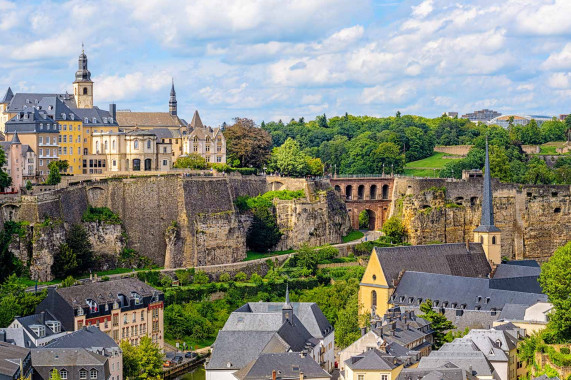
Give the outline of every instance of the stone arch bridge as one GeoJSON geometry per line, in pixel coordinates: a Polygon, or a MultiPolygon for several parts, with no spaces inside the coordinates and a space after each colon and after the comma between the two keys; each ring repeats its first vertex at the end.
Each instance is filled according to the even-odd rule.
{"type": "Polygon", "coordinates": [[[331,184],[341,197],[345,200],[350,217],[352,226],[355,230],[359,228],[359,215],[362,211],[366,211],[369,215],[369,229],[374,230],[380,229],[389,216],[394,184],[394,178],[389,176],[377,177],[364,177],[338,177],[330,179],[331,184]]]}

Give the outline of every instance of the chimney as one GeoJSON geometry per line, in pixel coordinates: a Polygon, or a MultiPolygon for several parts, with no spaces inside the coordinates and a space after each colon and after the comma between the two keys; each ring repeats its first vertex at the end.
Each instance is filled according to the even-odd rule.
{"type": "Polygon", "coordinates": [[[109,111],[114,121],[115,121],[116,117],[116,104],[114,103],[110,103],[109,106],[109,111]]]}
{"type": "Polygon", "coordinates": [[[0,330],[0,342],[6,342],[6,331],[4,330],[0,330]]]}
{"type": "Polygon", "coordinates": [[[272,380],[276,380],[276,370],[273,370],[272,373],[272,380]]]}
{"type": "Polygon", "coordinates": [[[41,311],[40,314],[40,320],[41,324],[45,324],[45,311],[41,311]]]}

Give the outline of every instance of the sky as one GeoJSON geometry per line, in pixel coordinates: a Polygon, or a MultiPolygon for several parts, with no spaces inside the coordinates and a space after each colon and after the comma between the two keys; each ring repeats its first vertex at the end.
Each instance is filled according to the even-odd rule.
{"type": "Polygon", "coordinates": [[[180,116],[190,121],[194,110],[199,110],[204,123],[213,126],[232,122],[233,117],[248,117],[257,122],[305,117],[307,121],[324,112],[328,117],[348,113],[355,115],[388,116],[397,113],[436,117],[447,111],[465,113],[488,107],[504,114],[525,114],[558,115],[571,110],[571,0],[402,0],[81,0],[0,0],[0,93],[10,86],[14,92],[71,92],[78,56],[84,43],[94,84],[95,104],[106,109],[109,102],[116,102],[118,109],[137,111],[167,111],[171,79],[174,79],[180,116]]]}

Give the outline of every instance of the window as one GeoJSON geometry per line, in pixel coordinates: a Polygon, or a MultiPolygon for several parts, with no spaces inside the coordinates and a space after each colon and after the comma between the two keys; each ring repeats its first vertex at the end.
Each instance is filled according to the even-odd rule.
{"type": "Polygon", "coordinates": [[[134,149],[139,149],[139,142],[140,141],[136,140],[134,142],[134,149]]]}
{"type": "Polygon", "coordinates": [[[63,142],[66,143],[67,143],[67,136],[65,135],[63,135],[63,142]]]}
{"type": "Polygon", "coordinates": [[[195,144],[193,148],[193,151],[196,152],[198,151],[198,145],[195,144]]]}
{"type": "Polygon", "coordinates": [[[63,150],[63,154],[66,155],[67,155],[67,147],[64,147],[63,150]]]}
{"type": "Polygon", "coordinates": [[[112,149],[115,150],[115,140],[112,140],[112,149]]]}
{"type": "Polygon", "coordinates": [[[80,380],[86,380],[87,378],[87,370],[83,369],[80,369],[79,374],[79,376],[80,380]]]}
{"type": "Polygon", "coordinates": [[[60,372],[60,376],[62,380],[66,380],[68,378],[68,374],[67,370],[63,369],[60,372]]]}
{"type": "Polygon", "coordinates": [[[222,157],[218,156],[217,159],[217,163],[221,163],[221,161],[222,157]]]}
{"type": "MultiPolygon", "coordinates": [[[[39,152],[40,157],[44,156],[43,155],[43,149],[41,148],[40,147],[39,152]]],[[[40,162],[42,162],[41,159],[40,162]]],[[[40,163],[41,165],[43,164],[41,163],[40,163]]]]}
{"type": "Polygon", "coordinates": [[[73,127],[71,124],[69,127],[69,131],[73,131],[73,127]]]}
{"type": "Polygon", "coordinates": [[[105,141],[104,144],[104,151],[105,153],[108,149],[108,141],[105,141]]]}
{"type": "Polygon", "coordinates": [[[143,321],[144,321],[144,311],[141,311],[140,314],[140,320],[143,321]]]}
{"type": "Polygon", "coordinates": [[[492,238],[492,244],[496,244],[496,238],[494,235],[492,238]]]}
{"type": "Polygon", "coordinates": [[[91,369],[90,374],[90,379],[97,379],[97,370],[95,369],[91,369]]]}
{"type": "Polygon", "coordinates": [[[39,138],[39,144],[43,144],[43,138],[41,135],[39,138]]]}
{"type": "Polygon", "coordinates": [[[151,139],[147,140],[147,149],[151,149],[151,140],[149,140],[151,139]]]}
{"type": "Polygon", "coordinates": [[[116,160],[113,160],[112,163],[113,167],[116,167],[116,160]]]}
{"type": "Polygon", "coordinates": [[[208,152],[210,152],[210,145],[206,145],[205,147],[205,151],[208,152]]]}
{"type": "Polygon", "coordinates": [[[364,380],[364,375],[358,375],[358,380],[364,380]]]}
{"type": "Polygon", "coordinates": [[[163,166],[167,166],[168,165],[168,161],[167,160],[163,160],[163,166]]]}
{"type": "Polygon", "coordinates": [[[384,374],[381,375],[381,380],[388,380],[388,375],[384,374]]]}
{"type": "Polygon", "coordinates": [[[128,323],[127,319],[127,315],[125,313],[124,318],[124,324],[127,324],[128,323]]]}
{"type": "Polygon", "coordinates": [[[133,323],[136,322],[136,312],[133,312],[132,321],[133,323]]]}
{"type": "Polygon", "coordinates": [[[63,130],[66,131],[67,131],[67,125],[63,125],[63,130]]]}

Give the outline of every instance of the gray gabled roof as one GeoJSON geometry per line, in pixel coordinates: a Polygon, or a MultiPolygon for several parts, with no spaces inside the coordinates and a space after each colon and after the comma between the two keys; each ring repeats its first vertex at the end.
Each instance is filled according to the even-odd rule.
{"type": "Polygon", "coordinates": [[[191,121],[190,126],[192,128],[204,128],[204,126],[197,110],[194,111],[193,117],[191,121]]]}
{"type": "Polygon", "coordinates": [[[58,338],[54,340],[44,347],[49,348],[77,348],[109,350],[118,350],[119,347],[115,341],[108,335],[95,326],[88,326],[58,338]]]}
{"type": "Polygon", "coordinates": [[[402,370],[396,380],[476,380],[477,378],[463,369],[450,366],[452,367],[429,368],[425,369],[415,368],[406,368],[402,370]]]}
{"type": "MultiPolygon", "coordinates": [[[[42,312],[22,317],[17,317],[15,318],[29,334],[36,339],[40,338],[35,334],[31,328],[31,326],[36,325],[41,325],[45,326],[45,338],[60,333],[54,333],[46,324],[47,321],[59,321],[48,311],[44,311],[46,312],[42,312]]],[[[65,329],[61,325],[61,332],[65,332],[65,329]]]]}
{"type": "Polygon", "coordinates": [[[477,243],[470,243],[468,251],[465,243],[459,243],[455,244],[443,244],[408,246],[393,247],[389,248],[379,247],[374,248],[373,253],[376,254],[381,266],[388,285],[392,287],[393,281],[397,280],[401,272],[406,271],[413,271],[469,277],[485,277],[491,272],[491,268],[481,244],[477,243]]]}
{"type": "Polygon", "coordinates": [[[76,108],[75,99],[73,95],[65,94],[43,93],[16,93],[13,97],[8,106],[6,111],[13,113],[29,109],[39,104],[42,99],[46,97],[57,97],[65,103],[68,107],[72,108],[76,108]]]}
{"type": "Polygon", "coordinates": [[[276,353],[272,354],[262,354],[242,369],[234,374],[237,379],[244,380],[260,380],[271,379],[274,370],[277,374],[277,379],[299,379],[302,372],[305,379],[328,378],[332,376],[324,370],[320,366],[315,360],[308,356],[297,353],[276,353]]]}
{"type": "Polygon", "coordinates": [[[421,358],[418,367],[419,369],[438,368],[451,362],[456,367],[461,368],[467,371],[472,370],[472,374],[479,377],[484,376],[493,376],[495,372],[493,367],[484,354],[476,348],[466,344],[452,343],[445,343],[439,351],[433,351],[427,356],[421,358]]]}
{"type": "Polygon", "coordinates": [[[506,304],[502,310],[499,320],[506,320],[523,321],[524,319],[526,310],[530,307],[530,305],[522,304],[506,304]]]}
{"type": "Polygon", "coordinates": [[[346,366],[355,371],[362,370],[392,370],[403,363],[398,362],[395,357],[386,354],[376,349],[370,349],[359,355],[354,356],[345,361],[346,366]]]}
{"type": "Polygon", "coordinates": [[[0,342],[0,376],[5,375],[11,378],[18,371],[19,367],[20,359],[24,360],[31,350],[24,348],[4,342],[0,342]]]}
{"type": "Polygon", "coordinates": [[[20,347],[27,348],[32,348],[36,346],[26,333],[24,328],[13,328],[7,327],[9,328],[4,328],[0,329],[0,333],[1,331],[4,335],[5,343],[10,343],[20,347]]]}
{"type": "Polygon", "coordinates": [[[522,260],[520,261],[510,261],[500,264],[496,269],[493,278],[496,279],[505,278],[539,276],[542,270],[536,260],[522,260]]]}
{"type": "Polygon", "coordinates": [[[58,366],[93,366],[104,365],[107,360],[106,357],[82,348],[43,348],[39,349],[31,349],[33,367],[58,366]]]}
{"type": "Polygon", "coordinates": [[[464,277],[430,273],[414,272],[405,272],[391,297],[391,303],[399,305],[417,305],[427,299],[431,299],[435,307],[455,308],[452,304],[456,302],[456,309],[499,311],[507,304],[516,303],[532,305],[539,301],[547,302],[547,296],[543,294],[531,293],[518,291],[519,287],[513,287],[517,290],[508,290],[506,283],[502,283],[506,287],[498,289],[494,287],[497,283],[492,280],[485,278],[464,277]],[[448,306],[443,306],[446,301],[448,306]]]}
{"type": "MultiPolygon", "coordinates": [[[[212,354],[208,363],[206,369],[210,370],[217,369],[230,370],[241,369],[261,354],[264,349],[276,334],[276,332],[268,331],[226,331],[220,330],[213,345],[212,354]]],[[[282,351],[286,351],[288,346],[284,342],[282,351]]]]}
{"type": "Polygon", "coordinates": [[[73,111],[57,96],[48,96],[41,99],[37,105],[40,109],[45,111],[52,118],[57,121],[70,120],[74,120],[79,121],[80,119],[78,115],[73,111]],[[62,115],[65,114],[65,116],[62,115]]]}
{"type": "Polygon", "coordinates": [[[88,123],[84,123],[84,128],[87,128],[97,126],[119,126],[117,120],[113,119],[113,122],[111,122],[112,116],[110,112],[106,110],[103,110],[98,107],[94,106],[93,108],[74,108],[73,110],[80,118],[82,120],[88,119],[88,123]]]}

